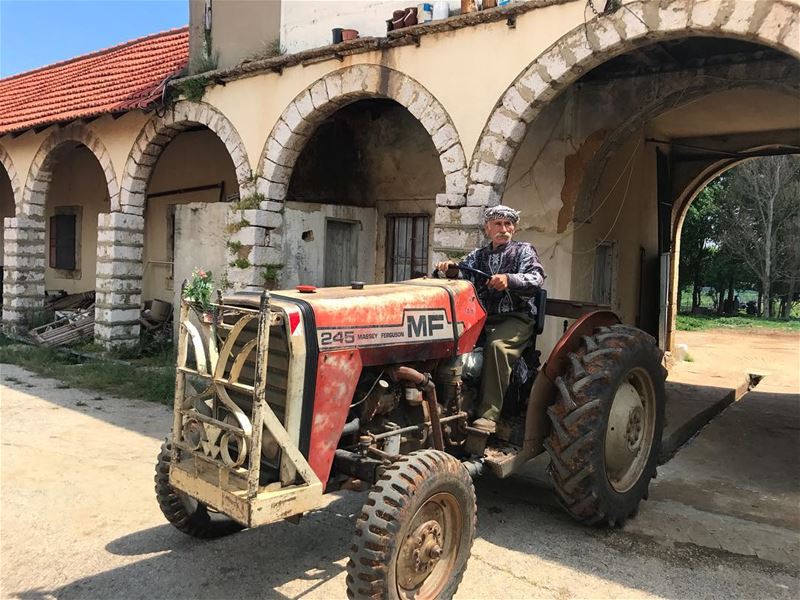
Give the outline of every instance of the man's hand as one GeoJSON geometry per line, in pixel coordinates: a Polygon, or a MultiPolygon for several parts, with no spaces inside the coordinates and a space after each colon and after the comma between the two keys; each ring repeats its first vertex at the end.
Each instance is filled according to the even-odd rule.
{"type": "Polygon", "coordinates": [[[495,274],[488,280],[487,285],[489,288],[501,291],[508,289],[509,286],[508,281],[508,274],[495,274]]]}
{"type": "Polygon", "coordinates": [[[458,276],[457,264],[452,261],[442,261],[436,264],[436,269],[442,273],[444,273],[446,277],[450,278],[454,278],[458,276]]]}

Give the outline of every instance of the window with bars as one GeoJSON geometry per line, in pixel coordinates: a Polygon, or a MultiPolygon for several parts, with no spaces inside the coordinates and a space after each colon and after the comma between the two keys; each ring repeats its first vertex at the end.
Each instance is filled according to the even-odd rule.
{"type": "Polygon", "coordinates": [[[398,281],[424,276],[427,272],[428,262],[429,217],[425,215],[396,215],[387,217],[387,259],[386,278],[387,282],[398,281]]]}

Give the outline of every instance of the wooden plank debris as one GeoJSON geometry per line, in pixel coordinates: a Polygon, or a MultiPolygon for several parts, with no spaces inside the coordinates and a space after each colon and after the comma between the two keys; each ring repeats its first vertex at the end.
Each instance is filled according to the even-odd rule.
{"type": "Polygon", "coordinates": [[[28,334],[40,345],[48,347],[54,347],[66,345],[76,342],[86,337],[92,337],[94,330],[95,317],[94,302],[86,308],[61,317],[50,323],[31,329],[28,334]]]}

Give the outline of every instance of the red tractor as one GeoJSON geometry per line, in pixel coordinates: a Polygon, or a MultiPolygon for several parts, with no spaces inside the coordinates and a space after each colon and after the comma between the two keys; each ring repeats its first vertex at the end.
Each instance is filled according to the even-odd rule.
{"type": "Polygon", "coordinates": [[[550,455],[550,475],[564,509],[582,523],[618,525],[635,513],[655,473],[664,418],[664,373],[661,352],[652,336],[621,323],[615,313],[565,301],[547,301],[543,291],[538,298],[537,332],[541,334],[545,314],[574,319],[540,370],[535,370],[535,339],[527,356],[534,375],[532,388],[511,385],[518,398],[507,398],[495,435],[470,427],[479,386],[479,340],[486,316],[471,282],[422,278],[393,284],[239,294],[221,299],[206,314],[184,301],[181,309],[173,429],[159,456],[156,473],[156,496],[167,519],[182,532],[205,539],[285,519],[294,519],[322,504],[322,494],[365,483],[373,486],[356,524],[347,571],[348,595],[352,598],[447,598],[454,594],[465,570],[476,528],[476,499],[471,478],[485,472],[506,478],[543,451],[550,455]]]}

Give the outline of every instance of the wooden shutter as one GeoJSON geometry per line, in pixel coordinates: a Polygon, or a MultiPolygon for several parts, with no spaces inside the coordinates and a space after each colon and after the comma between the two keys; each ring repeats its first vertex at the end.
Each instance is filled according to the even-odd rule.
{"type": "Polygon", "coordinates": [[[76,270],[76,264],[77,236],[76,226],[77,220],[75,215],[64,214],[50,217],[49,263],[52,268],[64,270],[76,270]]]}

